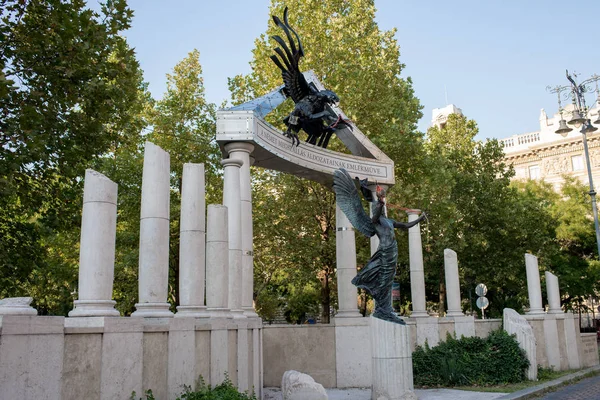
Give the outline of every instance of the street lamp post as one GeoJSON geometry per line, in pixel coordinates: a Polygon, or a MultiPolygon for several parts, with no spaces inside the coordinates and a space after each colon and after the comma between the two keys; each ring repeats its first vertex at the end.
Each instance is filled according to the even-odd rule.
{"type": "Polygon", "coordinates": [[[584,151],[586,162],[590,189],[589,194],[591,198],[598,252],[600,258],[600,228],[599,224],[596,197],[596,192],[594,188],[587,139],[587,133],[595,132],[599,129],[594,127],[588,115],[589,109],[586,107],[584,94],[589,91],[588,85],[594,82],[596,86],[596,93],[598,97],[598,119],[594,121],[594,124],[600,124],[600,91],[598,87],[598,81],[600,81],[600,76],[594,74],[591,78],[584,80],[581,84],[577,84],[574,79],[567,71],[566,76],[570,83],[570,86],[558,86],[550,89],[550,92],[557,93],[559,106],[559,111],[561,118],[559,122],[559,128],[556,133],[566,137],[572,129],[567,125],[572,125],[576,128],[581,128],[580,132],[582,133],[584,151]],[[567,123],[563,118],[562,114],[564,110],[561,104],[561,93],[571,94],[573,109],[571,112],[571,118],[567,123]]]}

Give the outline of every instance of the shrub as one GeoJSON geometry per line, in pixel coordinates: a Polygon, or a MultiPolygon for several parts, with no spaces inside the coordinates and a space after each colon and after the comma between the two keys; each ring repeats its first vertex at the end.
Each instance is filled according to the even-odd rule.
{"type": "Polygon", "coordinates": [[[510,336],[504,330],[495,330],[485,339],[473,337],[457,339],[448,334],[446,340],[431,349],[426,342],[424,347],[418,346],[413,353],[413,369],[415,386],[455,386],[478,385],[491,385],[520,382],[526,378],[526,370],[529,364],[524,352],[519,346],[514,336],[510,336]]]}
{"type": "MultiPolygon", "coordinates": [[[[255,394],[241,393],[234,387],[229,377],[225,378],[224,382],[212,388],[210,385],[206,385],[202,377],[200,377],[195,391],[190,388],[192,387],[184,386],[184,391],[176,400],[257,400],[255,394]]],[[[140,398],[140,400],[157,400],[153,395],[151,390],[145,391],[146,399],[140,398]]],[[[135,391],[130,398],[135,400],[135,391]]]]}

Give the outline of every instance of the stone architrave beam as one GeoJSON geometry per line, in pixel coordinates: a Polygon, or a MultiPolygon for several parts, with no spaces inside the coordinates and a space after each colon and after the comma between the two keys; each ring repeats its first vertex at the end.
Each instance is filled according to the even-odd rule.
{"type": "Polygon", "coordinates": [[[114,275],[114,268],[116,233],[117,203],[117,185],[105,176],[91,169],[87,169],[85,175],[80,247],[78,295],[78,300],[73,301],[75,308],[69,313],[69,317],[106,316],[118,317],[120,314],[114,307],[116,303],[112,298],[114,275]]]}
{"type": "Polygon", "coordinates": [[[541,288],[537,256],[530,254],[525,254],[526,269],[528,293],[529,297],[530,308],[527,314],[531,315],[540,314],[544,314],[544,310],[542,304],[541,288]]]}
{"type": "Polygon", "coordinates": [[[205,177],[204,164],[185,163],[183,167],[181,201],[180,236],[180,263],[179,274],[180,304],[177,308],[177,317],[209,317],[204,303],[205,291],[205,255],[206,237],[205,228],[206,224],[205,215],[205,177]]]}
{"type": "Polygon", "coordinates": [[[150,142],[146,142],[143,169],[140,232],[139,265],[139,303],[135,304],[136,310],[131,316],[138,317],[172,317],[174,313],[170,312],[170,305],[167,301],[168,291],[170,208],[170,159],[169,154],[159,147],[150,142]]]}
{"type": "Polygon", "coordinates": [[[460,287],[459,280],[457,254],[452,249],[445,249],[444,253],[445,273],[446,291],[448,307],[447,316],[452,317],[459,317],[464,316],[461,306],[460,287]]]}

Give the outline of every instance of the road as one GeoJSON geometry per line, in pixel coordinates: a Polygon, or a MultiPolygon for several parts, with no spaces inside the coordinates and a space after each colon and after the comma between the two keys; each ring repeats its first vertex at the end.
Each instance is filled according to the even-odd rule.
{"type": "Polygon", "coordinates": [[[542,400],[600,400],[600,375],[596,375],[596,376],[584,379],[574,384],[563,387],[556,391],[547,394],[538,398],[542,400]]]}

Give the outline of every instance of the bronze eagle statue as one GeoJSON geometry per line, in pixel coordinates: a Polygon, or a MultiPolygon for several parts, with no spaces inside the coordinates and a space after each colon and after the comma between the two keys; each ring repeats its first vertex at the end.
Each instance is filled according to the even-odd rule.
{"type": "Polygon", "coordinates": [[[326,149],[332,135],[336,130],[348,125],[346,121],[336,115],[330,106],[339,102],[339,97],[331,90],[318,90],[314,84],[308,83],[299,68],[299,61],[305,55],[299,36],[290,26],[288,20],[288,10],[286,6],[283,16],[283,21],[273,14],[272,18],[276,25],[283,30],[290,46],[278,35],[271,37],[281,46],[274,49],[275,54],[270,57],[281,71],[284,84],[283,92],[287,97],[291,97],[295,104],[295,108],[283,121],[288,128],[284,134],[292,139],[292,144],[299,145],[298,133],[302,128],[308,135],[306,142],[326,149]]]}

